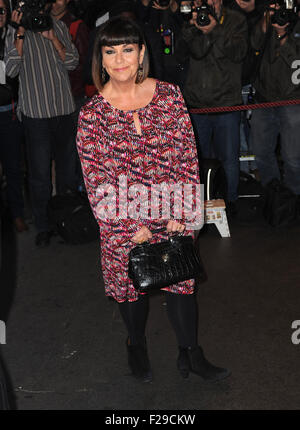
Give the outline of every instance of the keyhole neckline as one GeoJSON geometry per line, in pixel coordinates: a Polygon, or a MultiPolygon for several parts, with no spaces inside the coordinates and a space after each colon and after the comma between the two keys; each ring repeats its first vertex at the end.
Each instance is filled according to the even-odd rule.
{"type": "Polygon", "coordinates": [[[98,97],[102,98],[102,100],[114,110],[117,111],[121,112],[125,114],[131,113],[138,112],[142,110],[147,109],[155,100],[157,96],[158,92],[158,81],[156,78],[156,82],[154,91],[153,95],[151,99],[145,106],[135,109],[126,110],[120,109],[114,106],[106,99],[105,99],[101,93],[98,93],[98,97]]]}

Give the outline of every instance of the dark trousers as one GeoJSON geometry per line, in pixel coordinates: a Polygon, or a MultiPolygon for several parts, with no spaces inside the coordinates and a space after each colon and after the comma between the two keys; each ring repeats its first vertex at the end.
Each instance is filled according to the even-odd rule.
{"type": "Polygon", "coordinates": [[[283,178],[285,185],[291,189],[295,194],[300,195],[300,144],[299,140],[300,132],[300,105],[294,105],[292,106],[284,106],[262,109],[255,109],[252,114],[251,123],[251,133],[253,141],[253,147],[260,176],[263,185],[265,185],[274,178],[280,179],[280,173],[277,156],[275,151],[278,141],[278,137],[280,134],[281,155],[283,162],[283,178]]]}
{"type": "Polygon", "coordinates": [[[221,161],[225,171],[227,182],[227,199],[234,202],[238,197],[239,173],[239,160],[240,138],[240,124],[241,116],[240,112],[231,112],[227,113],[205,114],[190,114],[198,142],[198,149],[199,155],[203,158],[216,158],[221,161]]]}
{"type": "Polygon", "coordinates": [[[24,216],[24,205],[22,189],[21,149],[21,147],[23,136],[23,132],[21,124],[14,116],[12,111],[8,111],[6,112],[0,112],[0,161],[3,167],[3,171],[6,177],[7,185],[7,198],[9,207],[13,218],[24,216]]]}
{"type": "MultiPolygon", "coordinates": [[[[175,332],[177,340],[179,346],[184,348],[197,346],[197,322],[198,318],[197,311],[197,307],[195,295],[166,293],[167,312],[170,323],[175,332]]],[[[141,295],[137,301],[133,302],[127,302],[119,303],[120,312],[122,316],[129,334],[130,342],[132,345],[141,343],[144,339],[147,320],[149,309],[149,299],[147,295],[141,295]]]]}
{"type": "Polygon", "coordinates": [[[75,191],[77,183],[76,178],[76,150],[73,135],[73,121],[72,114],[50,118],[42,119],[29,118],[23,115],[23,121],[25,130],[30,192],[32,209],[35,225],[38,232],[50,230],[47,213],[47,206],[52,194],[52,185],[51,170],[52,158],[55,162],[56,172],[56,186],[57,194],[62,194],[68,191],[75,191]]]}

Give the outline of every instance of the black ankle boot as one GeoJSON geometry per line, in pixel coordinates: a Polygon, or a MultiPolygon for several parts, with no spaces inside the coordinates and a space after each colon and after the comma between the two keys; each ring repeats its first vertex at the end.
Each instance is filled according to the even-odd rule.
{"type": "Polygon", "coordinates": [[[148,356],[147,352],[146,339],[145,339],[139,344],[134,345],[130,345],[130,339],[128,338],[126,342],[128,354],[128,363],[133,375],[139,380],[143,382],[152,382],[152,373],[148,356]]]}
{"type": "Polygon", "coordinates": [[[179,354],[177,360],[177,367],[179,371],[183,378],[188,378],[189,374],[190,367],[189,364],[189,360],[187,352],[187,348],[185,348],[179,347],[179,354]]]}
{"type": "Polygon", "coordinates": [[[208,362],[204,355],[202,348],[199,346],[192,348],[183,348],[179,347],[179,355],[177,361],[177,366],[180,373],[182,377],[187,378],[190,371],[200,376],[207,381],[213,382],[221,380],[229,376],[231,372],[226,369],[215,366],[208,362]]]}

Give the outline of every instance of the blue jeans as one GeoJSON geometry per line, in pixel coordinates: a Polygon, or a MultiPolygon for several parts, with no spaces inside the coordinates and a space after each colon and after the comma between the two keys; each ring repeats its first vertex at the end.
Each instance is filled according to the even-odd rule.
{"type": "Polygon", "coordinates": [[[22,187],[21,149],[21,146],[23,138],[23,132],[21,124],[14,116],[12,110],[4,112],[0,112],[0,161],[2,164],[7,183],[7,198],[10,211],[13,218],[24,216],[24,205],[22,187]]]}
{"type": "Polygon", "coordinates": [[[280,179],[280,174],[277,157],[275,151],[278,141],[278,137],[280,134],[281,155],[283,162],[283,180],[286,186],[290,188],[295,194],[300,195],[300,105],[282,106],[273,108],[257,109],[253,111],[251,122],[251,132],[254,152],[262,183],[264,185],[274,178],[280,179]]]}
{"type": "Polygon", "coordinates": [[[239,159],[240,137],[240,124],[241,116],[240,112],[229,112],[231,113],[203,114],[190,114],[198,142],[198,153],[200,158],[216,158],[222,162],[227,180],[227,201],[235,201],[238,197],[239,173],[239,159]]]}
{"type": "Polygon", "coordinates": [[[56,188],[58,194],[62,194],[68,191],[76,191],[77,182],[76,175],[76,149],[74,139],[72,114],[50,118],[42,119],[29,118],[23,115],[23,122],[25,130],[30,193],[32,209],[35,225],[38,232],[50,230],[47,213],[47,206],[52,194],[51,163],[53,158],[55,160],[56,174],[56,188]]]}

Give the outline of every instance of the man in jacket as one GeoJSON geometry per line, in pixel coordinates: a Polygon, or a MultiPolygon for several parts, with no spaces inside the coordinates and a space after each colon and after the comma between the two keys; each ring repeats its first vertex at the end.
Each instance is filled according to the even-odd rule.
{"type": "Polygon", "coordinates": [[[0,160],[6,179],[6,187],[8,207],[16,229],[19,233],[29,229],[24,220],[24,202],[22,188],[23,183],[22,179],[21,156],[21,147],[23,139],[23,131],[20,123],[15,114],[15,108],[17,103],[18,85],[17,79],[12,79],[6,76],[4,58],[5,42],[10,16],[10,8],[8,0],[0,0],[0,160]]]}
{"type": "MultiPolygon", "coordinates": [[[[193,12],[192,20],[185,24],[182,29],[182,36],[176,48],[176,54],[179,61],[184,61],[189,57],[189,68],[184,90],[185,99],[189,108],[196,108],[226,106],[233,106],[242,103],[241,88],[241,77],[242,63],[247,51],[247,31],[246,18],[239,13],[223,7],[222,0],[207,0],[212,9],[209,14],[209,24],[204,26],[197,23],[197,13],[193,12]]],[[[197,114],[191,115],[198,141],[199,156],[203,158],[210,158],[214,156],[222,161],[227,180],[227,198],[228,206],[234,211],[236,201],[238,197],[239,170],[240,112],[231,112],[227,113],[197,114]]]]}
{"type": "MultiPolygon", "coordinates": [[[[300,58],[300,20],[295,14],[291,21],[283,25],[273,22],[274,11],[266,11],[262,19],[257,25],[251,37],[251,43],[255,49],[263,51],[261,66],[255,84],[257,102],[270,102],[284,100],[300,99],[300,85],[298,80],[293,78],[295,70],[293,67],[300,58]]],[[[264,186],[274,178],[280,179],[281,177],[275,150],[278,143],[278,137],[280,134],[281,156],[283,161],[284,177],[284,182],[287,187],[296,194],[300,196],[300,147],[299,143],[300,129],[300,104],[296,104],[255,110],[252,115],[251,124],[253,147],[262,183],[264,186]]]]}
{"type": "MultiPolygon", "coordinates": [[[[51,167],[52,158],[54,158],[56,167],[56,186],[57,192],[62,194],[76,187],[76,149],[70,133],[72,129],[72,114],[75,110],[68,74],[69,70],[75,69],[78,63],[78,53],[72,42],[66,25],[62,22],[53,20],[52,28],[38,31],[34,31],[24,28],[22,19],[23,13],[19,10],[13,10],[12,15],[12,20],[15,24],[17,30],[10,26],[6,41],[5,61],[7,74],[11,77],[19,76],[19,97],[18,112],[23,122],[25,131],[30,190],[32,210],[37,233],[35,242],[37,246],[46,246],[50,244],[51,230],[47,214],[47,206],[52,194],[51,167]]],[[[46,23],[49,16],[44,9],[46,23]]]]}

